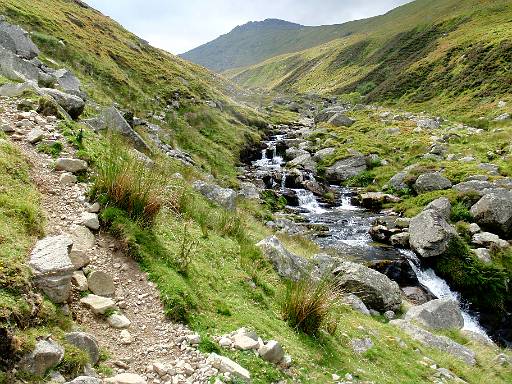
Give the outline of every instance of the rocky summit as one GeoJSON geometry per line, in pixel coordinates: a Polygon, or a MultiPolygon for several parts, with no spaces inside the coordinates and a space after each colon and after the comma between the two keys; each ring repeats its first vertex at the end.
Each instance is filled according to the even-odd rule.
{"type": "Polygon", "coordinates": [[[245,9],[248,17],[281,8],[280,15],[303,24],[272,18],[240,25],[225,35],[177,57],[128,31],[117,20],[143,19],[156,28],[151,39],[171,47],[213,22],[237,18],[233,4],[187,2],[139,7],[128,1],[104,14],[108,5],[78,0],[4,0],[0,2],[0,384],[212,384],[245,383],[428,384],[512,382],[512,285],[512,103],[510,69],[512,4],[505,0],[414,0],[400,6],[382,0],[379,12],[359,4],[295,1],[292,7],[279,0],[271,8],[258,1],[245,9]],[[355,13],[372,18],[350,21],[342,18],[355,13]],[[338,24],[315,26],[327,15],[338,24]],[[172,37],[163,25],[178,26],[172,37]]]}

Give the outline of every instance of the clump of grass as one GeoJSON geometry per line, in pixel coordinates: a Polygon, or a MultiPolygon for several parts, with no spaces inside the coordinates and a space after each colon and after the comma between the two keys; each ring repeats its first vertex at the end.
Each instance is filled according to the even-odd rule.
{"type": "Polygon", "coordinates": [[[42,153],[44,153],[51,156],[54,158],[60,157],[59,156],[63,149],[63,146],[61,142],[58,141],[52,144],[42,143],[37,146],[37,150],[42,153]]]}
{"type": "Polygon", "coordinates": [[[91,197],[106,206],[114,206],[127,212],[130,218],[145,226],[153,223],[163,204],[162,195],[162,181],[159,173],[152,169],[148,170],[147,165],[137,159],[114,140],[105,151],[101,153],[96,163],[97,173],[90,193],[91,197]]]}
{"type": "Polygon", "coordinates": [[[369,171],[365,171],[360,174],[356,176],[349,178],[345,183],[346,186],[351,187],[367,187],[373,183],[375,179],[375,175],[373,172],[369,171]]]}
{"type": "Polygon", "coordinates": [[[283,318],[289,325],[297,330],[309,335],[316,335],[321,328],[325,328],[329,333],[334,334],[336,330],[331,319],[331,314],[338,300],[338,295],[332,281],[326,278],[317,281],[310,277],[304,277],[297,281],[291,281],[287,283],[285,293],[281,305],[281,310],[283,318]]]}
{"type": "Polygon", "coordinates": [[[190,264],[192,261],[192,255],[198,244],[198,240],[191,240],[189,236],[189,228],[188,230],[189,223],[185,222],[183,228],[183,232],[180,246],[176,261],[176,268],[179,273],[186,275],[188,272],[190,264]]]}
{"type": "Polygon", "coordinates": [[[460,201],[457,201],[452,207],[450,217],[453,222],[459,222],[461,221],[470,222],[474,219],[473,218],[469,210],[469,209],[465,203],[460,201]]]}

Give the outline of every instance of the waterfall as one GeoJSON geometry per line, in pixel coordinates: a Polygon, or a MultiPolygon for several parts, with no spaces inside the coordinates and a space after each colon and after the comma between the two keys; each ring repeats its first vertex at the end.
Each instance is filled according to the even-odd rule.
{"type": "Polygon", "coordinates": [[[327,211],[320,206],[313,193],[309,191],[302,189],[294,189],[297,195],[299,202],[300,207],[305,209],[309,212],[314,213],[323,213],[327,211]]]}
{"type": "Polygon", "coordinates": [[[467,312],[466,306],[462,304],[460,296],[457,292],[453,292],[448,285],[445,280],[436,275],[433,269],[429,268],[424,270],[419,267],[420,262],[414,253],[411,251],[402,250],[402,253],[407,257],[420,283],[429,289],[434,295],[440,299],[452,300],[458,302],[461,309],[464,320],[464,330],[468,330],[482,335],[488,337],[485,330],[480,325],[477,319],[467,312]]]}

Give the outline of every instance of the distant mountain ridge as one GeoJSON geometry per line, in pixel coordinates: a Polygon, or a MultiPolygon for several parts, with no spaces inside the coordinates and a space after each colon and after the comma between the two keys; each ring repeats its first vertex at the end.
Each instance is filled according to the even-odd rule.
{"type": "Polygon", "coordinates": [[[232,31],[181,55],[184,59],[218,72],[222,72],[229,69],[244,67],[256,64],[275,56],[307,49],[343,36],[344,32],[339,30],[337,25],[328,26],[312,27],[277,19],[267,19],[262,21],[252,21],[240,26],[235,27],[232,31]]]}

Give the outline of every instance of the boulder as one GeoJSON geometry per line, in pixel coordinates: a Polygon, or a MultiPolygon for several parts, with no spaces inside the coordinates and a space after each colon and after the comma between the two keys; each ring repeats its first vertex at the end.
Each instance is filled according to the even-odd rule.
{"type": "Polygon", "coordinates": [[[52,75],[56,80],[60,89],[67,93],[77,96],[83,99],[85,95],[80,89],[81,84],[77,77],[73,73],[66,69],[60,69],[53,72],[52,75]]]}
{"type": "Polygon", "coordinates": [[[239,350],[257,350],[259,346],[259,345],[258,341],[250,337],[243,334],[235,334],[233,338],[233,347],[239,350]]]}
{"type": "Polygon", "coordinates": [[[118,109],[113,106],[112,107],[104,109],[98,117],[86,120],[86,123],[90,125],[95,131],[110,130],[119,133],[129,141],[130,141],[137,150],[143,152],[149,152],[150,150],[148,146],[142,138],[130,125],[126,120],[118,109]]]}
{"type": "Polygon", "coordinates": [[[428,328],[435,329],[460,329],[464,326],[464,322],[459,305],[457,302],[450,300],[436,299],[421,305],[413,307],[406,313],[405,318],[406,321],[413,321],[428,328]]]}
{"type": "Polygon", "coordinates": [[[259,200],[260,198],[260,193],[258,188],[253,183],[249,182],[241,182],[240,185],[240,189],[238,193],[238,195],[243,197],[247,199],[255,200],[259,200]]]}
{"type": "Polygon", "coordinates": [[[327,122],[336,115],[344,113],[348,110],[344,107],[340,106],[336,106],[334,107],[330,107],[323,110],[315,116],[315,120],[314,118],[315,123],[327,122]]]}
{"type": "Polygon", "coordinates": [[[336,127],[348,127],[352,126],[355,122],[356,121],[352,119],[341,113],[336,113],[335,115],[331,117],[328,121],[328,123],[336,127]]]}
{"type": "Polygon", "coordinates": [[[114,296],[115,292],[115,288],[114,283],[112,277],[108,274],[104,272],[100,271],[93,271],[88,275],[87,280],[90,291],[96,295],[110,297],[114,296]]]}
{"type": "Polygon", "coordinates": [[[100,351],[98,343],[95,337],[87,333],[81,332],[72,332],[65,335],[66,340],[71,344],[80,349],[86,352],[89,356],[90,360],[90,364],[94,366],[99,361],[100,351]]]}
{"type": "Polygon", "coordinates": [[[409,230],[411,248],[421,256],[425,258],[439,256],[443,254],[447,249],[450,243],[457,235],[456,231],[445,219],[445,218],[435,210],[429,209],[422,212],[411,220],[409,230]]]}
{"type": "Polygon", "coordinates": [[[65,186],[76,184],[75,183],[77,182],[77,177],[70,173],[66,172],[62,174],[61,174],[59,178],[59,183],[65,186]]]}
{"type": "Polygon", "coordinates": [[[506,241],[499,238],[499,236],[488,232],[480,232],[473,235],[472,239],[472,243],[476,245],[481,246],[488,248],[494,247],[503,249],[509,247],[509,243],[506,241]]]}
{"type": "Polygon", "coordinates": [[[0,74],[9,79],[15,81],[32,81],[36,87],[39,79],[39,69],[29,61],[17,56],[16,54],[0,46],[0,74]]]}
{"type": "Polygon", "coordinates": [[[40,52],[37,46],[33,42],[27,32],[17,25],[13,25],[2,19],[0,22],[0,46],[10,51],[21,58],[30,60],[38,56],[40,52]]]}
{"type": "Polygon", "coordinates": [[[71,158],[58,158],[56,162],[55,169],[58,171],[64,171],[72,173],[75,173],[87,170],[88,166],[87,164],[88,163],[83,160],[71,158]]]}
{"type": "Polygon", "coordinates": [[[336,183],[340,183],[345,181],[352,177],[356,176],[363,172],[367,170],[367,162],[365,156],[357,156],[346,158],[337,162],[332,166],[327,168],[325,176],[328,181],[336,183]]]}
{"type": "Polygon", "coordinates": [[[57,103],[60,106],[71,116],[71,118],[76,120],[83,113],[85,106],[85,101],[81,98],[77,96],[54,89],[48,88],[41,88],[41,92],[52,97],[57,103]]]}
{"type": "Polygon", "coordinates": [[[40,289],[55,303],[65,303],[69,297],[71,286],[71,278],[75,267],[68,256],[73,243],[69,237],[61,235],[57,236],[47,237],[37,242],[31,254],[29,264],[33,271],[33,276],[36,286],[40,289]]]}
{"type": "Polygon", "coordinates": [[[410,244],[410,234],[407,232],[402,232],[392,235],[390,238],[390,244],[395,247],[402,248],[409,248],[410,244]]]}
{"type": "Polygon", "coordinates": [[[469,349],[444,336],[437,336],[404,320],[392,320],[390,324],[397,326],[415,340],[430,348],[435,348],[450,354],[469,365],[474,366],[476,363],[475,353],[469,349]]]}
{"type": "Polygon", "coordinates": [[[481,227],[499,231],[502,234],[506,236],[506,238],[510,238],[512,233],[512,191],[498,190],[484,196],[472,207],[470,211],[476,221],[481,227]]]}
{"type": "Polygon", "coordinates": [[[431,209],[439,213],[444,219],[448,221],[450,219],[451,211],[451,207],[452,209],[451,203],[449,199],[445,197],[441,197],[433,201],[426,206],[425,210],[431,209]]]}
{"type": "Polygon", "coordinates": [[[395,174],[389,181],[388,183],[388,187],[393,189],[395,191],[400,191],[408,188],[409,187],[406,183],[405,181],[408,175],[408,171],[404,170],[395,174]]]}
{"type": "Polygon", "coordinates": [[[428,173],[420,175],[417,179],[413,187],[415,191],[419,194],[440,190],[448,189],[452,187],[452,184],[450,180],[435,171],[434,173],[428,173]]]}
{"type": "Polygon", "coordinates": [[[115,313],[110,316],[107,319],[108,324],[112,327],[116,329],[124,329],[130,327],[131,323],[129,319],[125,316],[121,314],[115,313]]]}
{"type": "Polygon", "coordinates": [[[351,307],[352,309],[365,315],[370,316],[370,312],[364,303],[360,298],[353,294],[348,294],[350,295],[345,295],[343,298],[343,302],[351,307]]]}
{"type": "Polygon", "coordinates": [[[343,261],[337,265],[333,272],[341,289],[356,294],[365,304],[369,308],[380,311],[384,311],[391,310],[395,311],[399,309],[402,301],[399,286],[381,273],[362,265],[346,261],[343,261]]]}
{"type": "Polygon", "coordinates": [[[116,308],[115,302],[110,298],[103,297],[92,294],[90,294],[80,300],[80,302],[92,310],[93,313],[98,314],[105,314],[108,310],[112,310],[116,308]]]}
{"type": "Polygon", "coordinates": [[[113,377],[105,379],[104,382],[106,384],[147,384],[147,383],[146,379],[139,375],[131,373],[121,373],[113,377]]]}
{"type": "Polygon", "coordinates": [[[218,205],[228,210],[233,211],[236,209],[236,192],[232,189],[222,188],[217,185],[208,183],[201,181],[196,181],[193,185],[194,189],[199,192],[209,200],[218,205]]]}
{"type": "Polygon", "coordinates": [[[464,193],[475,193],[482,196],[489,190],[494,188],[494,185],[488,181],[484,180],[470,180],[454,185],[453,189],[459,192],[464,193]]]}
{"type": "Polygon", "coordinates": [[[264,256],[272,262],[274,268],[281,277],[292,280],[297,281],[303,276],[308,264],[306,260],[289,252],[275,236],[273,236],[260,241],[257,245],[261,250],[264,256]]]}
{"type": "Polygon", "coordinates": [[[409,286],[407,287],[403,287],[402,290],[407,299],[416,305],[420,305],[432,300],[436,297],[426,290],[418,286],[409,286]]]}
{"type": "Polygon", "coordinates": [[[227,357],[221,356],[215,353],[211,353],[207,360],[213,367],[217,369],[222,373],[228,373],[231,375],[244,382],[250,382],[251,376],[249,371],[227,357]]]}
{"type": "Polygon", "coordinates": [[[264,345],[258,349],[258,353],[262,359],[270,362],[275,364],[280,363],[284,356],[284,351],[279,342],[274,340],[270,340],[264,345]]]}
{"type": "Polygon", "coordinates": [[[95,236],[87,227],[80,225],[73,229],[70,236],[73,241],[73,245],[69,256],[71,260],[77,269],[83,268],[89,264],[90,260],[89,254],[88,254],[95,244],[95,236]]]}
{"type": "Polygon", "coordinates": [[[64,356],[64,349],[58,344],[50,339],[46,340],[39,340],[36,344],[34,350],[28,355],[22,359],[20,365],[24,371],[40,376],[50,369],[58,365],[62,360],[64,356]]]}
{"type": "Polygon", "coordinates": [[[70,381],[65,384],[103,384],[103,381],[100,379],[95,377],[89,376],[80,376],[70,381]]]}
{"type": "Polygon", "coordinates": [[[308,171],[313,172],[316,170],[316,165],[311,156],[308,152],[304,154],[299,156],[288,162],[287,167],[294,168],[304,169],[308,171]]]}
{"type": "Polygon", "coordinates": [[[98,230],[100,227],[99,219],[97,214],[88,212],[83,212],[80,219],[80,224],[90,229],[94,230],[98,230]]]}
{"type": "Polygon", "coordinates": [[[334,147],[330,147],[319,150],[315,153],[313,157],[313,160],[319,162],[323,161],[329,157],[335,154],[336,150],[334,147]]]}
{"type": "Polygon", "coordinates": [[[371,209],[380,209],[384,204],[393,203],[397,203],[401,201],[399,197],[381,192],[368,192],[360,195],[358,199],[360,205],[366,208],[371,209]]]}

